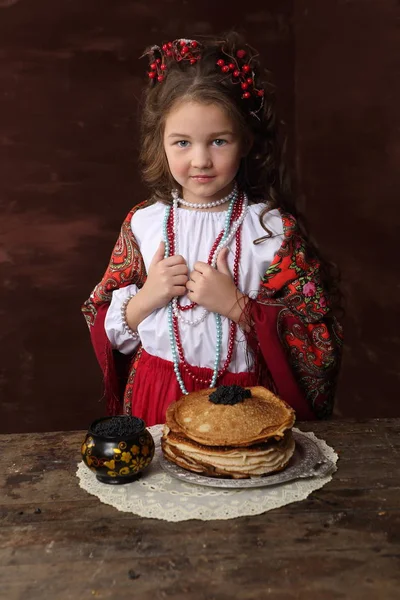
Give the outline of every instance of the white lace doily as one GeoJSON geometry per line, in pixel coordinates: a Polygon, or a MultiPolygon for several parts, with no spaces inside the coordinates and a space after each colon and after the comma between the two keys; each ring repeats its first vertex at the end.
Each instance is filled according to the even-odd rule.
{"type": "MultiPolygon", "coordinates": [[[[148,428],[154,439],[156,447],[154,460],[138,481],[121,485],[109,485],[98,482],[94,473],[87,468],[83,462],[78,463],[77,475],[80,487],[99,498],[103,503],[111,505],[121,511],[133,513],[143,517],[154,518],[175,522],[193,519],[206,520],[229,519],[242,516],[259,514],[307,498],[311,492],[322,487],[332,479],[332,473],[325,476],[297,480],[274,486],[250,489],[226,489],[205,487],[183,482],[170,476],[161,468],[158,458],[160,451],[161,424],[148,428]]],[[[302,434],[312,439],[318,446],[322,454],[336,466],[338,457],[334,450],[312,432],[302,432],[302,434]]]]}

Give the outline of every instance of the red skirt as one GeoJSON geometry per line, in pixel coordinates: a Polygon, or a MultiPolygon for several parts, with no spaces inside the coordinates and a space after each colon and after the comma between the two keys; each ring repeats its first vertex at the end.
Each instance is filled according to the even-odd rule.
{"type": "MultiPolygon", "coordinates": [[[[137,366],[132,393],[132,414],[143,419],[147,426],[164,423],[167,408],[172,402],[177,400],[183,395],[175,375],[173,363],[149,354],[143,350],[137,366]]],[[[257,378],[255,372],[244,372],[238,373],[226,372],[218,381],[218,385],[238,385],[245,387],[257,385],[257,378]]],[[[181,371],[182,378],[188,392],[197,391],[204,388],[204,384],[196,382],[186,373],[181,371]]],[[[211,380],[213,370],[206,368],[192,366],[191,370],[198,378],[211,380]]]]}

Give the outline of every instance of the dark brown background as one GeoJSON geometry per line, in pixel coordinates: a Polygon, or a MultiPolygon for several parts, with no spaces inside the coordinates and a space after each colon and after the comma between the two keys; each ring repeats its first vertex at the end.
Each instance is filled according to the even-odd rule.
{"type": "Polygon", "coordinates": [[[248,2],[170,0],[138,1],[84,0],[0,0],[0,377],[1,411],[0,432],[84,428],[102,412],[100,371],[94,358],[80,306],[103,272],[123,218],[132,205],[146,197],[137,170],[137,125],[138,101],[146,65],[138,59],[144,46],[167,39],[240,28],[276,75],[281,116],[286,121],[290,138],[290,152],[297,177],[301,203],[322,250],[335,259],[341,268],[347,300],[345,352],[335,414],[343,416],[399,416],[398,385],[398,280],[396,259],[398,216],[395,203],[400,196],[399,168],[399,71],[398,4],[393,0],[311,0],[254,0],[248,2]]]}

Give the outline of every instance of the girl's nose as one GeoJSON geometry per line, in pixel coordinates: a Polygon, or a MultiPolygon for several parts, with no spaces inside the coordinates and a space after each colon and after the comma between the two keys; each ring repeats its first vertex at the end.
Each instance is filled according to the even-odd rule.
{"type": "Polygon", "coordinates": [[[193,153],[192,160],[192,166],[195,168],[200,169],[211,168],[212,164],[211,156],[206,148],[196,148],[193,153]]]}

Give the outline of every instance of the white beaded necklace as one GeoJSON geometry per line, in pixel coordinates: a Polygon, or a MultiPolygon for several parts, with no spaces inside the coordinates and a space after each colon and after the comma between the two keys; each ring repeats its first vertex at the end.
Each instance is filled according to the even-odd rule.
{"type": "Polygon", "coordinates": [[[179,193],[177,189],[172,190],[172,195],[173,199],[183,206],[190,208],[197,209],[205,209],[217,207],[222,205],[233,200],[236,201],[238,194],[238,190],[236,182],[234,187],[230,194],[223,198],[219,200],[214,201],[207,203],[192,203],[185,200],[179,196],[179,193]]]}

